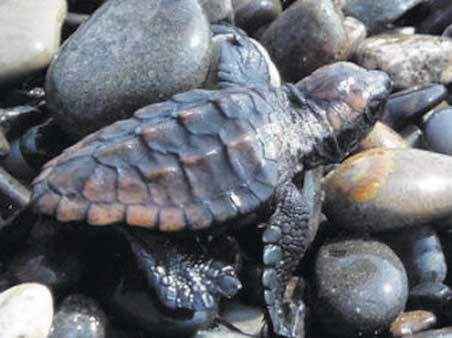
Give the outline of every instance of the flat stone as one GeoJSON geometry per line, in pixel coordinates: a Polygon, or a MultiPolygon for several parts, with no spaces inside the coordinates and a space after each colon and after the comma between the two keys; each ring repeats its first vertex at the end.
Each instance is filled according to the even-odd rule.
{"type": "Polygon", "coordinates": [[[393,149],[375,148],[355,155],[347,159],[333,172],[326,178],[324,211],[330,221],[353,231],[376,232],[397,229],[416,225],[429,223],[449,216],[452,212],[452,200],[451,196],[452,186],[452,157],[431,152],[415,149],[393,149]]]}
{"type": "Polygon", "coordinates": [[[419,310],[417,311],[404,312],[399,315],[395,321],[391,324],[390,329],[391,334],[395,337],[400,337],[414,334],[420,331],[428,329],[432,327],[436,324],[436,316],[432,312],[419,310]]]}
{"type": "Polygon", "coordinates": [[[6,290],[0,294],[0,336],[6,338],[47,338],[51,326],[53,314],[53,300],[50,292],[44,285],[29,283],[21,284],[6,290]]]}
{"type": "Polygon", "coordinates": [[[335,337],[364,337],[375,335],[387,329],[391,323],[404,309],[408,293],[408,285],[405,269],[395,253],[387,246],[376,241],[354,240],[342,240],[323,245],[318,252],[315,264],[314,289],[316,290],[313,310],[325,331],[335,337]]]}
{"type": "Polygon", "coordinates": [[[92,299],[85,296],[76,294],[66,297],[60,306],[54,317],[52,327],[48,338],[64,338],[71,337],[94,338],[105,338],[106,334],[108,321],[106,315],[96,302],[92,299]]]}
{"type": "Polygon", "coordinates": [[[357,18],[365,24],[370,32],[380,31],[384,29],[385,25],[395,20],[411,8],[425,0],[381,0],[377,1],[373,0],[346,0],[344,5],[341,7],[345,15],[357,18]]]}
{"type": "Polygon", "coordinates": [[[66,0],[52,0],[40,1],[18,0],[1,0],[0,5],[0,45],[4,46],[0,58],[0,85],[13,81],[19,80],[26,76],[43,69],[48,66],[52,59],[59,49],[62,23],[67,12],[66,0]]]}
{"type": "Polygon", "coordinates": [[[282,77],[291,82],[295,82],[308,75],[313,71],[321,66],[346,59],[349,46],[344,25],[344,16],[331,0],[302,0],[294,3],[273,21],[263,34],[260,40],[269,53],[280,71],[282,77]]]}
{"type": "Polygon", "coordinates": [[[385,71],[390,76],[394,83],[395,88],[401,89],[405,89],[413,86],[435,82],[447,84],[452,81],[452,39],[444,37],[418,34],[410,35],[400,35],[392,34],[390,35],[379,35],[368,38],[361,43],[355,54],[357,63],[368,69],[379,69],[385,71]]]}
{"type": "Polygon", "coordinates": [[[210,32],[208,22],[202,8],[196,0],[179,0],[169,1],[147,0],[109,0],[97,10],[93,14],[70,38],[64,45],[48,71],[46,86],[48,105],[61,127],[72,136],[77,138],[119,119],[128,117],[137,109],[153,102],[162,101],[179,92],[183,92],[198,86],[205,80],[210,62],[210,32]]]}

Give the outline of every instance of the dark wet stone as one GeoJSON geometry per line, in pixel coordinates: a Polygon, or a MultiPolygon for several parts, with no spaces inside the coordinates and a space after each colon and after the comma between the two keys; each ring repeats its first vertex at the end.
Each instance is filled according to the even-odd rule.
{"type": "Polygon", "coordinates": [[[432,312],[419,310],[418,311],[404,312],[399,315],[395,321],[391,324],[390,329],[391,334],[395,337],[401,337],[407,335],[411,335],[424,330],[428,329],[432,327],[436,324],[436,316],[432,312]]]}
{"type": "Polygon", "coordinates": [[[384,29],[385,25],[394,21],[401,16],[408,10],[424,0],[382,0],[378,1],[372,0],[346,0],[342,8],[345,15],[355,17],[364,23],[370,32],[380,31],[384,29]]]}
{"type": "Polygon", "coordinates": [[[208,22],[201,7],[196,0],[155,1],[139,0],[109,0],[94,13],[86,23],[75,32],[62,48],[48,71],[46,85],[48,104],[61,127],[75,137],[79,137],[119,119],[129,116],[137,109],[150,103],[164,100],[174,94],[199,86],[205,79],[209,64],[209,29],[208,22]]]}
{"type": "Polygon", "coordinates": [[[432,312],[436,315],[440,325],[444,325],[446,323],[451,323],[452,299],[452,290],[446,285],[439,283],[424,283],[416,286],[410,290],[407,305],[407,310],[423,310],[432,312]]]}
{"type": "Polygon", "coordinates": [[[413,86],[427,84],[433,82],[444,83],[448,83],[452,81],[452,40],[444,37],[418,34],[408,35],[383,34],[367,38],[358,48],[355,54],[357,63],[368,69],[379,69],[385,71],[390,76],[394,83],[394,87],[398,89],[405,89],[413,86]]]}
{"type": "Polygon", "coordinates": [[[4,168],[16,178],[22,181],[26,182],[30,182],[39,172],[39,170],[32,168],[27,162],[24,158],[22,153],[20,149],[20,139],[17,139],[10,144],[10,150],[7,156],[6,156],[0,161],[0,165],[4,168]]]}
{"type": "Polygon", "coordinates": [[[375,241],[353,240],[343,240],[323,245],[320,249],[315,262],[315,299],[313,310],[325,331],[336,337],[358,337],[370,334],[375,335],[387,329],[392,321],[403,311],[406,302],[408,291],[408,284],[405,270],[401,262],[392,250],[384,244],[375,241]]]}
{"type": "Polygon", "coordinates": [[[276,19],[278,15],[282,12],[282,9],[280,0],[245,0],[239,2],[235,8],[235,24],[246,31],[251,34],[260,28],[269,24],[276,19]]]}
{"type": "Polygon", "coordinates": [[[319,67],[337,61],[346,59],[349,46],[345,29],[343,15],[331,0],[304,0],[297,1],[280,15],[263,34],[260,40],[267,49],[281,73],[282,77],[290,81],[295,82],[306,76],[319,67]]]}
{"type": "Polygon", "coordinates": [[[97,303],[97,302],[92,299],[82,295],[77,294],[66,297],[55,314],[53,320],[52,326],[48,338],[103,338],[107,337],[107,327],[108,321],[106,315],[97,303]]]}
{"type": "Polygon", "coordinates": [[[444,100],[448,93],[446,87],[440,84],[426,84],[428,85],[419,86],[401,91],[391,95],[388,99],[385,110],[380,120],[394,129],[399,130],[403,128],[408,124],[416,121],[421,118],[424,114],[444,100]]]}
{"type": "Polygon", "coordinates": [[[231,0],[198,0],[206,13],[210,23],[226,22],[230,23],[234,23],[234,14],[232,6],[231,0]]]}
{"type": "Polygon", "coordinates": [[[408,148],[408,146],[404,139],[392,129],[381,122],[377,122],[365,138],[361,141],[360,145],[360,149],[364,150],[381,147],[386,148],[408,148]]]}
{"type": "Polygon", "coordinates": [[[63,233],[60,225],[46,220],[35,225],[27,242],[15,256],[8,262],[7,269],[10,278],[13,283],[25,283],[34,282],[46,285],[55,293],[60,295],[76,288],[82,279],[84,270],[83,256],[84,248],[81,241],[75,236],[71,232],[63,233]]]}
{"type": "Polygon", "coordinates": [[[423,20],[419,23],[418,21],[418,30],[420,33],[439,34],[452,22],[452,3],[448,0],[432,0],[428,2],[428,8],[424,9],[422,18],[423,20]]]}
{"type": "Polygon", "coordinates": [[[410,286],[412,287],[425,282],[443,283],[446,277],[447,271],[446,261],[442,247],[436,232],[428,226],[414,227],[407,231],[392,232],[381,236],[381,240],[391,247],[399,257],[403,263],[406,269],[410,286]]]}
{"type": "Polygon", "coordinates": [[[425,123],[423,128],[426,142],[430,150],[448,155],[452,155],[452,108],[448,108],[444,109],[438,110],[431,114],[425,123]]]}
{"type": "Polygon", "coordinates": [[[329,220],[350,230],[363,232],[377,232],[403,228],[416,225],[429,223],[449,216],[452,212],[452,200],[450,194],[452,190],[452,157],[431,152],[415,149],[393,149],[375,148],[355,155],[347,159],[333,172],[328,175],[325,186],[325,196],[324,211],[329,220]]]}

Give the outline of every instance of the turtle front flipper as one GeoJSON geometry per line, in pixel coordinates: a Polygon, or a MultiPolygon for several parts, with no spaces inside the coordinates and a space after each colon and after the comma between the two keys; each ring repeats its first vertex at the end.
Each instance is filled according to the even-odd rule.
{"type": "Polygon", "coordinates": [[[248,37],[245,32],[237,28],[231,26],[213,25],[212,30],[215,35],[213,39],[222,39],[219,43],[219,52],[216,76],[220,88],[237,87],[237,86],[248,87],[252,86],[257,87],[279,86],[281,82],[279,73],[266,50],[256,41],[248,37]]]}
{"type": "Polygon", "coordinates": [[[264,250],[263,255],[264,271],[262,277],[262,281],[264,288],[264,296],[270,323],[276,335],[291,338],[303,337],[303,331],[304,311],[304,302],[300,299],[292,299],[290,303],[284,302],[284,294],[289,280],[293,271],[301,259],[307,247],[309,240],[313,238],[310,223],[311,212],[304,198],[293,183],[288,183],[276,191],[276,210],[268,222],[266,229],[263,234],[264,250]]]}
{"type": "Polygon", "coordinates": [[[197,237],[192,240],[186,238],[170,238],[146,231],[124,228],[118,228],[128,241],[139,268],[144,274],[149,286],[155,290],[162,304],[171,309],[185,309],[198,311],[213,308],[218,302],[221,297],[229,298],[235,295],[242,286],[236,274],[238,262],[238,249],[235,242],[229,237],[197,237]]]}

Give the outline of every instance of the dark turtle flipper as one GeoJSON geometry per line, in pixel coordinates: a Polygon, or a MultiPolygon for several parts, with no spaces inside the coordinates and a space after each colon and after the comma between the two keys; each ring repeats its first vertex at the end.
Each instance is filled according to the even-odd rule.
{"type": "Polygon", "coordinates": [[[242,30],[226,26],[218,26],[213,29],[214,34],[227,35],[231,36],[224,40],[220,45],[217,75],[219,86],[222,88],[242,86],[247,87],[257,86],[266,87],[280,84],[274,83],[275,79],[274,71],[279,79],[279,74],[265,49],[246,35],[242,30]]]}
{"type": "Polygon", "coordinates": [[[269,221],[263,234],[264,250],[263,254],[264,270],[262,277],[262,282],[264,286],[264,296],[273,331],[277,335],[290,338],[300,337],[300,330],[304,314],[304,305],[301,299],[294,299],[288,304],[284,302],[284,294],[289,280],[293,271],[302,257],[306,249],[307,239],[312,238],[309,225],[310,211],[302,195],[293,183],[288,183],[276,191],[276,209],[269,221]]]}
{"type": "Polygon", "coordinates": [[[171,309],[178,309],[201,310],[212,308],[221,296],[229,298],[236,294],[241,287],[241,282],[237,279],[235,261],[236,245],[231,238],[221,236],[213,238],[204,237],[190,240],[164,237],[145,231],[122,229],[121,231],[126,237],[131,245],[131,249],[136,258],[138,266],[144,273],[149,285],[154,289],[164,305],[171,309]]]}

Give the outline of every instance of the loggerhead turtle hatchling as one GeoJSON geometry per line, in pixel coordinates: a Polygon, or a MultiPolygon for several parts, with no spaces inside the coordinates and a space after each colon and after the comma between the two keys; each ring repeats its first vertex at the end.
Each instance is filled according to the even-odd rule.
{"type": "Polygon", "coordinates": [[[156,288],[165,287],[165,292],[159,292],[160,299],[167,307],[208,307],[212,284],[219,283],[217,290],[230,290],[233,295],[239,286],[227,271],[211,271],[208,279],[196,280],[197,291],[192,286],[197,276],[162,280],[163,268],[156,266],[156,258],[140,237],[144,233],[165,233],[165,237],[177,236],[176,232],[186,237],[205,231],[212,234],[221,229],[234,229],[238,226],[256,224],[264,218],[266,228],[262,235],[264,268],[262,279],[267,316],[274,333],[286,337],[296,337],[299,317],[305,306],[300,299],[286,309],[283,305],[284,291],[292,272],[306,250],[306,237],[309,231],[309,208],[292,181],[295,175],[309,168],[342,160],[375,122],[390,92],[391,82],[386,73],[366,70],[350,63],[339,63],[316,71],[310,77],[312,81],[301,81],[297,87],[289,83],[276,88],[271,84],[267,64],[262,53],[243,32],[230,28],[234,36],[221,44],[217,76],[219,81],[218,90],[193,90],[176,95],[167,101],[150,105],[138,110],[131,119],[119,121],[88,136],[46,164],[41,173],[33,182],[32,206],[36,212],[56,217],[61,222],[84,221],[92,225],[128,224],[120,227],[130,241],[139,266],[147,271],[148,282],[156,288]],[[331,67],[337,68],[337,77],[331,77],[331,67]],[[220,272],[226,272],[221,280],[214,279],[220,272]],[[132,226],[147,230],[134,232],[132,226]]]}

